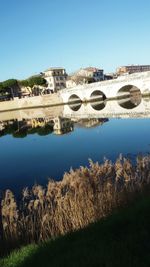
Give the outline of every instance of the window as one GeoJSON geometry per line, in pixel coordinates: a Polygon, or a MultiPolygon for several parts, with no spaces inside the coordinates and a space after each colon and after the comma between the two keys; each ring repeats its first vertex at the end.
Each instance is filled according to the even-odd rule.
{"type": "Polygon", "coordinates": [[[61,83],[61,87],[64,88],[66,87],[64,83],[61,83]]]}

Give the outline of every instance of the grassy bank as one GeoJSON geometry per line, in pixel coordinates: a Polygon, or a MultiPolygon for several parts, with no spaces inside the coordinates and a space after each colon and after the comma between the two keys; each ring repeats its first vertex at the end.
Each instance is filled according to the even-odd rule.
{"type": "Polygon", "coordinates": [[[30,245],[17,252],[15,252],[6,259],[0,262],[0,267],[42,267],[40,266],[47,267],[49,266],[54,267],[74,267],[87,266],[118,267],[124,267],[128,266],[137,267],[145,267],[150,266],[150,196],[144,196],[146,197],[141,197],[133,204],[98,222],[91,225],[84,229],[64,236],[56,239],[56,240],[47,242],[42,245],[30,245]]]}

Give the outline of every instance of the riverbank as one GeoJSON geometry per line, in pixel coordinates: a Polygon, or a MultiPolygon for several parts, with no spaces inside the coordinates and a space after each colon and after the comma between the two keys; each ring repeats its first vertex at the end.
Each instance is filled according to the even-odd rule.
{"type": "Polygon", "coordinates": [[[150,191],[145,195],[140,195],[132,205],[128,206],[100,221],[89,226],[85,229],[72,233],[68,234],[53,241],[49,241],[40,246],[34,245],[27,246],[20,250],[14,252],[7,258],[0,261],[0,267],[40,267],[42,266],[47,267],[51,266],[52,267],[93,267],[97,266],[122,267],[150,267],[150,253],[149,255],[150,246],[150,191]]]}
{"type": "Polygon", "coordinates": [[[22,98],[15,97],[15,98],[9,101],[4,101],[0,102],[0,112],[9,111],[13,111],[15,110],[36,108],[49,107],[61,105],[63,104],[63,102],[61,98],[58,93],[52,93],[54,94],[50,94],[44,95],[34,96],[22,98]]]}

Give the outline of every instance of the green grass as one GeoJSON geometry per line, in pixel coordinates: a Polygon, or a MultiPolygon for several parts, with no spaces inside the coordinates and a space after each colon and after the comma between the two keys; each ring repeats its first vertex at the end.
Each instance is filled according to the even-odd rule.
{"type": "Polygon", "coordinates": [[[150,266],[150,197],[146,196],[147,197],[142,197],[136,201],[136,203],[115,213],[107,218],[102,220],[101,221],[91,225],[85,229],[66,235],[57,239],[38,246],[34,245],[27,246],[20,250],[12,253],[8,258],[0,261],[0,266],[3,267],[79,267],[83,266],[90,267],[133,267],[146,267],[150,266]]]}

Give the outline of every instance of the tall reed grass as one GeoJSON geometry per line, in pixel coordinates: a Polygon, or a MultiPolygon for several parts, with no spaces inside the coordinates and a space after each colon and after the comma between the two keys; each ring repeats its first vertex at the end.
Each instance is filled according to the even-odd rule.
{"type": "Polygon", "coordinates": [[[8,251],[13,248],[26,244],[35,242],[44,241],[50,238],[54,238],[59,235],[84,227],[90,223],[94,222],[107,215],[110,214],[113,209],[125,204],[132,200],[137,192],[142,191],[144,187],[150,184],[150,156],[140,157],[138,155],[135,166],[129,159],[120,157],[113,163],[106,158],[102,164],[94,163],[91,159],[89,162],[89,167],[81,167],[75,170],[71,169],[69,173],[65,173],[62,180],[58,182],[58,181],[49,180],[47,185],[44,189],[41,185],[34,185],[32,189],[25,188],[22,193],[22,198],[18,203],[16,200],[14,194],[9,190],[5,191],[1,201],[0,214],[0,237],[1,253],[8,251]]]}

